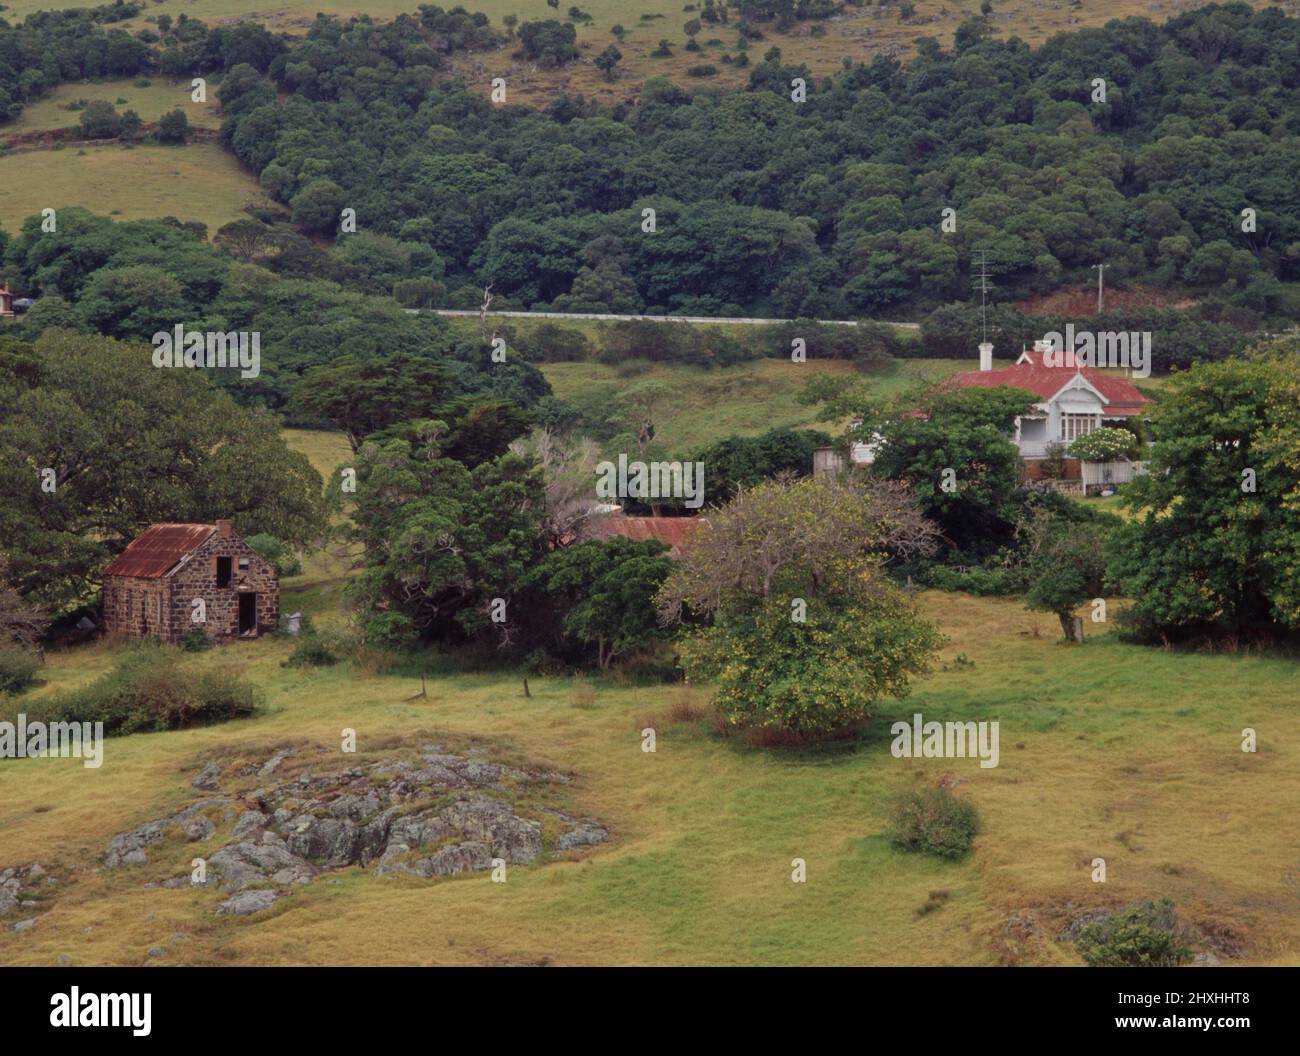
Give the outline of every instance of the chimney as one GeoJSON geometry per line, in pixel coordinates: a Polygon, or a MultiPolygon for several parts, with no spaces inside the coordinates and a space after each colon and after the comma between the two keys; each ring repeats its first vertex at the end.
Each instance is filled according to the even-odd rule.
{"type": "Polygon", "coordinates": [[[987,372],[993,370],[993,347],[992,343],[987,342],[983,342],[978,345],[980,360],[980,371],[987,372]]]}
{"type": "Polygon", "coordinates": [[[232,522],[227,519],[218,519],[216,522],[216,527],[219,534],[223,537],[230,538],[233,534],[232,522]]]}

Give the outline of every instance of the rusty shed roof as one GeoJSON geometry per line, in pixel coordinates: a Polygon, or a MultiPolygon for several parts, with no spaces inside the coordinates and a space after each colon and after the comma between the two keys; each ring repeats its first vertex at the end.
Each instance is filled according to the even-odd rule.
{"type": "Polygon", "coordinates": [[[180,559],[191,553],[217,530],[215,525],[197,524],[160,523],[151,525],[105,568],[104,575],[144,578],[163,578],[172,570],[180,559]]]}
{"type": "Polygon", "coordinates": [[[636,541],[654,539],[670,547],[669,557],[678,558],[689,545],[691,539],[705,519],[697,517],[674,517],[628,516],[621,513],[615,513],[602,517],[594,518],[585,525],[585,535],[589,538],[604,540],[614,536],[621,536],[636,541]]]}

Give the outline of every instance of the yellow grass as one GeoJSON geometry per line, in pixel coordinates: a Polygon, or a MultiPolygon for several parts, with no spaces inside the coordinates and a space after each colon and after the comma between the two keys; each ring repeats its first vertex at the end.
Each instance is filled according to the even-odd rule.
{"type": "MultiPolygon", "coordinates": [[[[697,38],[702,50],[688,53],[683,25],[699,12],[683,12],[684,0],[644,0],[632,6],[625,0],[586,0],[575,5],[591,15],[594,22],[576,25],[582,59],[560,71],[530,71],[527,64],[513,59],[517,41],[496,52],[453,56],[453,71],[489,94],[491,77],[507,76],[515,101],[544,106],[561,90],[615,101],[634,91],[645,77],[663,73],[680,83],[747,84],[749,71],[721,63],[723,53],[735,54],[736,23],[703,27],[697,38]],[[622,79],[608,83],[592,61],[609,43],[616,43],[624,57],[622,79]],[[685,74],[690,66],[714,64],[718,75],[700,81],[685,74]],[[651,56],[661,38],[673,43],[673,58],[664,59],[651,56]],[[609,29],[620,23],[628,33],[617,42],[609,29]],[[641,14],[664,16],[650,21],[640,21],[641,14]],[[716,37],[720,46],[705,43],[716,37]]],[[[907,23],[900,21],[896,2],[880,9],[872,3],[846,7],[843,17],[823,23],[825,36],[811,36],[812,23],[800,23],[787,33],[776,32],[771,23],[761,26],[766,39],[750,42],[750,63],[758,62],[769,47],[780,46],[786,62],[807,64],[814,74],[824,75],[838,69],[843,57],[869,62],[876,54],[910,55],[919,37],[930,36],[949,47],[958,24],[979,14],[979,0],[915,0],[915,17],[907,23]]],[[[141,29],[165,13],[175,18],[182,13],[216,26],[250,19],[290,33],[304,33],[318,11],[345,17],[364,13],[379,21],[417,10],[416,0],[316,0],[269,5],[259,0],[166,0],[162,4],[148,3],[140,16],[125,25],[141,29]]],[[[991,20],[998,37],[1017,36],[1035,46],[1058,33],[1103,25],[1112,19],[1140,16],[1163,22],[1181,9],[1171,0],[1087,0],[1076,9],[1064,0],[998,0],[991,20]]],[[[557,13],[537,0],[471,0],[462,6],[489,15],[494,28],[501,31],[505,14],[516,14],[521,22],[557,17],[557,13]]],[[[39,9],[85,6],[77,0],[13,0],[4,14],[13,21],[39,9]]],[[[562,0],[558,17],[563,19],[571,4],[562,0]]],[[[1252,1],[1252,6],[1267,6],[1271,0],[1252,1]]]]}
{"type": "Polygon", "coordinates": [[[18,231],[24,219],[46,208],[87,207],[121,221],[170,216],[207,223],[209,236],[222,225],[240,217],[244,206],[263,197],[257,183],[235,158],[215,144],[192,144],[181,147],[153,146],[126,147],[114,145],[82,149],[39,150],[0,157],[0,185],[7,189],[0,203],[0,224],[11,233],[18,231]]]}
{"type": "Polygon", "coordinates": [[[60,85],[48,95],[26,107],[15,121],[0,127],[0,134],[9,135],[71,127],[79,124],[81,111],[66,109],[68,104],[80,101],[105,100],[115,105],[119,113],[134,109],[146,123],[156,122],[162,114],[179,108],[184,111],[192,127],[219,129],[221,117],[214,93],[210,93],[204,103],[191,102],[189,81],[174,81],[158,76],[152,76],[150,87],[136,88],[133,80],[116,80],[97,82],[84,82],[60,85]]]}

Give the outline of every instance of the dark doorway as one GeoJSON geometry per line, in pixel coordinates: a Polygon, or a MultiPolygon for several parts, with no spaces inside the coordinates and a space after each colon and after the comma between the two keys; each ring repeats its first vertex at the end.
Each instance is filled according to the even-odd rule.
{"type": "Polygon", "coordinates": [[[216,571],[216,587],[221,588],[229,587],[232,577],[232,558],[228,556],[217,558],[216,571]]]}
{"type": "Polygon", "coordinates": [[[257,629],[256,603],[257,593],[240,593],[238,596],[239,600],[238,619],[238,635],[243,636],[255,636],[257,629]]]}

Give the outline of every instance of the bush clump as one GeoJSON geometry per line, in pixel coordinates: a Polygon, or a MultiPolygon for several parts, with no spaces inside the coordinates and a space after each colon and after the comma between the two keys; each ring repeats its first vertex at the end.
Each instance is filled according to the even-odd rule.
{"type": "Polygon", "coordinates": [[[302,638],[286,661],[287,665],[293,667],[316,666],[330,666],[338,662],[340,658],[327,643],[314,633],[302,638]]]}
{"type": "Polygon", "coordinates": [[[929,854],[948,859],[958,859],[968,854],[978,830],[978,816],[974,807],[958,798],[946,788],[907,791],[898,798],[891,824],[886,835],[891,845],[900,850],[929,854]]]}
{"type": "Polygon", "coordinates": [[[26,691],[33,683],[40,661],[35,654],[16,647],[0,647],[0,693],[17,694],[26,691]]]}
{"type": "Polygon", "coordinates": [[[1131,905],[1101,921],[1084,926],[1075,945],[1087,964],[1096,967],[1172,967],[1184,962],[1191,956],[1191,948],[1185,940],[1185,929],[1177,919],[1173,902],[1166,898],[1131,905]]]}
{"type": "Polygon", "coordinates": [[[253,715],[258,705],[257,692],[251,684],[222,671],[195,672],[183,666],[179,653],[159,645],[143,645],[133,648],[111,672],[87,686],[54,697],[26,709],[30,717],[49,722],[103,722],[105,734],[127,734],[136,732],[171,730],[226,721],[253,715]]]}

